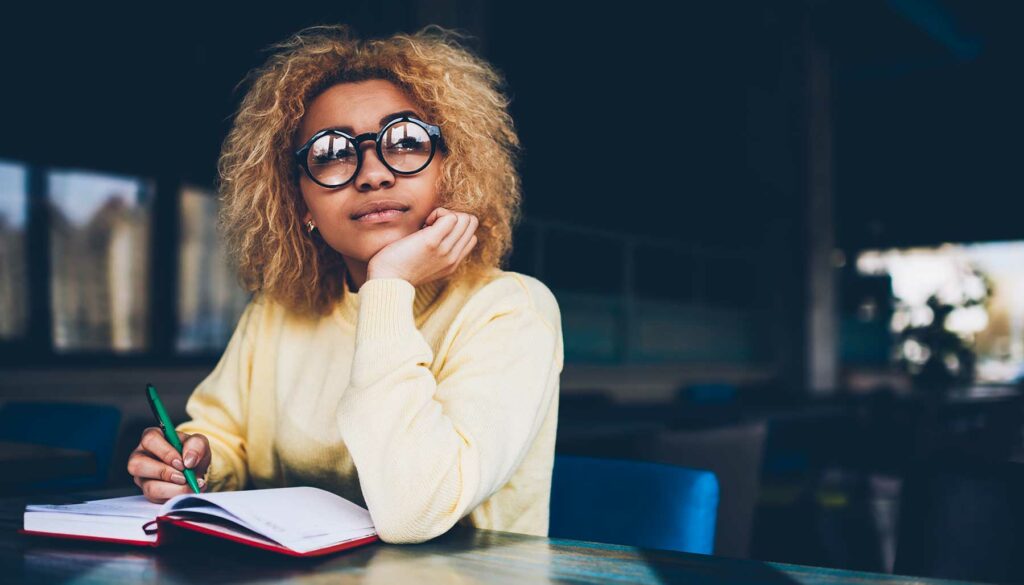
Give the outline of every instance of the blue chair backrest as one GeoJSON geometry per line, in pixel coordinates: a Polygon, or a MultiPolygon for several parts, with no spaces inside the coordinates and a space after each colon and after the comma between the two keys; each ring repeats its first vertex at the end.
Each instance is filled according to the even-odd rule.
{"type": "Polygon", "coordinates": [[[92,452],[96,462],[96,473],[88,476],[43,481],[23,486],[39,490],[62,489],[85,489],[105,486],[110,465],[118,435],[121,416],[120,410],[116,406],[84,403],[28,402],[9,402],[0,407],[0,440],[26,442],[44,445],[92,452]]]}
{"type": "Polygon", "coordinates": [[[704,383],[702,384],[695,384],[685,387],[681,393],[683,398],[688,401],[693,403],[710,405],[715,404],[722,405],[732,403],[737,399],[738,389],[734,384],[724,383],[704,383]]]}
{"type": "Polygon", "coordinates": [[[556,455],[553,471],[549,534],[553,538],[564,538],[706,554],[712,554],[719,493],[719,487],[715,474],[709,471],[648,462],[556,455]]]}

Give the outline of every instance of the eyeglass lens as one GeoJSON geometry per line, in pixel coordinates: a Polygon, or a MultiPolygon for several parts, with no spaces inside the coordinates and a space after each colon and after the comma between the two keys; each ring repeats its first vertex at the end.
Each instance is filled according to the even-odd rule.
{"type": "MultiPolygon", "coordinates": [[[[394,124],[386,130],[381,140],[381,148],[384,163],[395,171],[403,173],[417,172],[426,166],[432,154],[432,144],[426,129],[415,123],[406,121],[394,124]]],[[[307,154],[307,162],[310,172],[319,182],[330,185],[339,185],[351,179],[357,169],[357,154],[354,142],[343,136],[328,133],[314,142],[307,154]]]]}

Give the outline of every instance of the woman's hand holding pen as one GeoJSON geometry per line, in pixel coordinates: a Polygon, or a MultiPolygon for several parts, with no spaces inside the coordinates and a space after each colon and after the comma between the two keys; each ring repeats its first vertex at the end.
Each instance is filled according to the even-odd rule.
{"type": "Polygon", "coordinates": [[[468,213],[452,211],[439,206],[428,216],[422,229],[387,245],[375,254],[370,260],[367,267],[367,280],[378,278],[402,278],[415,286],[450,276],[478,242],[475,233],[479,222],[476,216],[468,213]]]}
{"type": "Polygon", "coordinates": [[[198,479],[200,490],[205,492],[207,488],[204,477],[212,459],[208,439],[201,434],[177,433],[183,448],[181,454],[169,443],[159,427],[150,427],[144,430],[140,443],[128,459],[127,469],[148,500],[157,503],[162,503],[179,494],[192,493],[182,472],[187,468],[193,469],[198,479]]]}

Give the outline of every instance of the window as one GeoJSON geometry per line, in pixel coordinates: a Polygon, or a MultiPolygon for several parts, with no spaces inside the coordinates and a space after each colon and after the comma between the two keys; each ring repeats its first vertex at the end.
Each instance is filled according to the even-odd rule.
{"type": "Polygon", "coordinates": [[[212,362],[220,356],[251,297],[238,283],[217,231],[217,198],[211,189],[113,172],[48,167],[0,160],[0,361],[4,366],[158,364],[212,362]]]}
{"type": "Polygon", "coordinates": [[[179,205],[180,231],[178,261],[178,333],[175,347],[179,352],[220,351],[225,347],[250,297],[237,283],[216,230],[217,200],[212,192],[193,187],[185,187],[180,194],[179,205]]]}
{"type": "Polygon", "coordinates": [[[28,294],[26,256],[26,242],[28,201],[27,170],[25,166],[17,163],[0,161],[0,339],[11,340],[23,337],[26,331],[28,311],[28,294]]]}
{"type": "Polygon", "coordinates": [[[53,170],[47,173],[47,199],[49,206],[49,240],[53,349],[58,352],[95,351],[129,352],[145,350],[148,346],[149,298],[149,263],[152,186],[142,179],[78,171],[53,170]]]}
{"type": "MultiPolygon", "coordinates": [[[[1024,241],[944,244],[937,247],[863,251],[857,259],[857,271],[864,275],[890,275],[894,305],[890,325],[891,332],[907,337],[897,348],[897,355],[913,366],[924,364],[931,356],[931,348],[918,337],[906,334],[934,325],[957,336],[976,353],[975,379],[980,382],[1001,383],[1024,380],[1024,241]],[[937,316],[934,307],[942,309],[937,316]]],[[[956,356],[946,355],[947,362],[956,356]]]]}

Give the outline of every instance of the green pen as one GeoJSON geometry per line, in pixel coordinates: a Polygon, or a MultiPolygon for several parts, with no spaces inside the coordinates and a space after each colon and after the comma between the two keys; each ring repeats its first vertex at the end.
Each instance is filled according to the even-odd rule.
{"type": "MultiPolygon", "coordinates": [[[[183,448],[177,434],[176,430],[165,409],[158,395],[155,387],[151,384],[147,384],[146,392],[148,401],[155,417],[165,436],[168,442],[181,454],[183,448]]],[[[196,479],[194,470],[186,467],[183,472],[188,484],[197,495],[201,492],[196,479]]]]}

